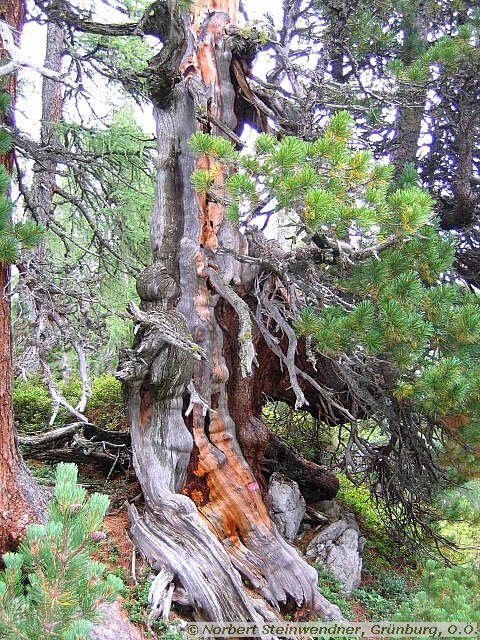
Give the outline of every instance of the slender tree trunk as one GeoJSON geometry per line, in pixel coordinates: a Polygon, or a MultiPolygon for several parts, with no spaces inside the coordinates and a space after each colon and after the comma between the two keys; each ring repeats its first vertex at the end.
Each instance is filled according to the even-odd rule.
{"type": "MultiPolygon", "coordinates": [[[[456,152],[456,172],[452,183],[453,199],[453,205],[449,208],[445,208],[441,218],[441,226],[444,230],[469,228],[472,223],[478,201],[478,197],[472,188],[473,160],[475,145],[475,122],[479,120],[478,107],[469,98],[469,94],[466,90],[458,99],[456,107],[456,116],[457,120],[455,145],[451,144],[456,152]]],[[[465,85],[475,82],[477,79],[466,78],[465,85]]]]}
{"type": "Polygon", "coordinates": [[[26,524],[45,519],[45,499],[27,471],[18,449],[13,420],[11,342],[11,323],[9,290],[10,266],[0,262],[0,554],[15,549],[24,536],[26,524]]]}
{"type": "MultiPolygon", "coordinates": [[[[223,206],[194,195],[189,179],[196,165],[188,146],[189,137],[201,128],[223,137],[240,128],[235,112],[235,89],[231,79],[232,43],[225,29],[235,18],[235,6],[199,6],[185,34],[185,46],[177,45],[176,51],[187,51],[177,62],[181,78],[165,95],[160,92],[166,83],[157,81],[165,67],[157,69],[154,87],[158,141],[158,167],[156,199],[150,225],[153,262],[136,281],[142,303],[140,311],[133,309],[139,324],[133,349],[125,352],[117,375],[125,382],[136,472],[144,493],[147,508],[141,516],[133,505],[130,509],[134,541],[156,569],[167,567],[172,573],[183,603],[188,602],[200,620],[257,620],[265,615],[264,605],[244,594],[240,575],[275,608],[302,608],[316,616],[339,617],[339,610],[325,600],[316,590],[316,572],[281,538],[268,515],[258,481],[243,456],[237,433],[247,431],[254,437],[263,430],[255,428],[252,395],[259,392],[252,369],[253,345],[248,305],[240,296],[251,287],[255,273],[219,250],[226,248],[244,254],[247,250],[246,238],[223,218],[223,206]],[[219,301],[232,308],[230,332],[218,322],[219,301]],[[236,362],[228,368],[225,352],[236,362]],[[234,389],[243,395],[234,399],[229,393],[234,389]],[[251,408],[236,412],[236,404],[251,408]]],[[[266,443],[259,442],[258,460],[266,443]]],[[[183,32],[175,24],[175,37],[183,32]]],[[[173,56],[165,56],[170,66],[173,56]]]]}
{"type": "MultiPolygon", "coordinates": [[[[10,284],[11,270],[8,264],[0,262],[0,554],[16,548],[24,534],[26,525],[34,521],[43,520],[45,516],[45,500],[26,469],[18,449],[13,420],[12,385],[12,348],[11,329],[10,284]]],[[[3,19],[19,33],[23,24],[24,12],[24,0],[0,0],[0,8],[3,19]]],[[[13,163],[13,156],[9,154],[0,160],[8,172],[12,173],[13,163]]],[[[15,77],[11,76],[7,83],[7,89],[14,100],[16,85],[15,77]]]]}
{"type": "MultiPolygon", "coordinates": [[[[395,136],[392,146],[392,154],[391,158],[394,169],[394,178],[398,181],[402,175],[406,163],[417,163],[418,142],[424,111],[424,103],[426,99],[426,89],[422,87],[418,88],[413,84],[402,88],[399,92],[399,98],[402,103],[397,109],[395,136]]],[[[415,8],[410,7],[408,12],[404,17],[404,36],[406,44],[401,54],[402,60],[406,65],[411,64],[427,45],[427,21],[425,16],[426,8],[424,0],[417,0],[415,8]]]]}
{"type": "MultiPolygon", "coordinates": [[[[56,177],[56,161],[43,159],[41,163],[35,162],[33,169],[32,197],[33,217],[39,223],[48,228],[54,188],[56,177]]],[[[44,76],[42,84],[42,113],[40,137],[40,143],[42,147],[57,146],[59,138],[58,125],[61,119],[62,107],[61,84],[44,76]]],[[[46,56],[44,62],[44,67],[60,73],[63,50],[64,27],[50,21],[47,26],[46,56]]],[[[35,250],[38,257],[43,257],[45,244],[43,241],[35,250]]]]}

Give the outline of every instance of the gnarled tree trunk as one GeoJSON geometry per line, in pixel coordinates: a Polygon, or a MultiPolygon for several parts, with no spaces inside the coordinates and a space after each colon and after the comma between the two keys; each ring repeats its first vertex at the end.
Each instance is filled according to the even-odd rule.
{"type": "Polygon", "coordinates": [[[339,610],[324,599],[316,589],[316,573],[278,533],[270,519],[262,496],[260,476],[255,477],[239,446],[243,444],[256,471],[269,437],[258,416],[261,406],[259,376],[254,374],[254,341],[261,343],[260,331],[254,331],[246,298],[257,273],[223,249],[242,255],[247,253],[246,238],[223,218],[223,206],[194,194],[189,181],[196,164],[188,145],[189,137],[200,129],[228,138],[243,125],[237,121],[236,108],[240,97],[233,80],[232,60],[236,58],[237,70],[246,67],[234,51],[234,39],[227,35],[227,26],[235,22],[236,7],[223,1],[210,6],[200,5],[191,19],[172,18],[165,49],[157,58],[148,78],[155,105],[158,139],[158,168],[156,200],[150,226],[153,263],[136,281],[142,309],[130,308],[138,323],[134,348],[124,353],[117,376],[125,382],[135,468],[145,496],[146,510],[141,516],[133,505],[130,509],[134,541],[156,569],[170,569],[182,601],[190,604],[200,620],[257,620],[265,615],[265,608],[244,594],[241,577],[277,610],[283,607],[299,608],[325,618],[341,616],[339,610]]]}

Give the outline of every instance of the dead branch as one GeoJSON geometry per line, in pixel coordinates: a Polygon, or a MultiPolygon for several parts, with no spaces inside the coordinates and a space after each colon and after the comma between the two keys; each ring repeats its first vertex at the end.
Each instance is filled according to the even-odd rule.
{"type": "Polygon", "coordinates": [[[87,422],[73,422],[73,423],[36,435],[30,435],[22,432],[18,432],[18,441],[22,448],[22,454],[26,459],[73,462],[85,464],[99,468],[106,473],[112,471],[113,465],[130,466],[131,451],[130,433],[126,432],[105,430],[87,422]]]}
{"type": "Polygon", "coordinates": [[[252,326],[249,307],[234,291],[233,289],[222,280],[214,269],[209,268],[209,277],[212,284],[220,295],[229,302],[236,312],[238,317],[240,326],[238,339],[240,344],[240,356],[242,375],[245,377],[252,373],[252,363],[254,362],[258,365],[256,361],[255,352],[252,340],[252,326]]]}

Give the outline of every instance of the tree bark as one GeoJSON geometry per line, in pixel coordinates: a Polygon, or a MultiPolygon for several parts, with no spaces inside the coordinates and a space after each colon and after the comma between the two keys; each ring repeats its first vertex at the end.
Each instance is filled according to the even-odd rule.
{"type": "MultiPolygon", "coordinates": [[[[258,481],[242,453],[237,434],[259,420],[249,399],[261,389],[254,389],[253,350],[249,309],[241,296],[251,287],[255,273],[220,249],[225,248],[244,255],[247,251],[247,239],[223,218],[223,206],[193,193],[189,179],[196,165],[187,141],[199,128],[227,138],[242,127],[235,114],[236,97],[231,74],[232,42],[225,33],[228,24],[235,21],[235,7],[218,1],[214,6],[198,5],[188,28],[189,46],[176,45],[186,53],[180,61],[173,87],[164,78],[165,65],[158,64],[150,84],[155,90],[158,148],[156,201],[149,228],[154,263],[136,281],[145,317],[136,313],[138,324],[134,347],[123,354],[117,376],[124,381],[135,469],[145,496],[146,507],[142,516],[131,506],[132,533],[135,543],[156,570],[167,568],[199,620],[260,620],[266,609],[244,593],[241,577],[277,610],[299,608],[307,615],[328,618],[340,617],[340,610],[324,599],[316,589],[316,572],[281,538],[269,517],[258,481]],[[222,328],[216,315],[220,300],[231,306],[237,324],[222,328]],[[231,389],[237,389],[244,397],[231,398],[231,389]],[[241,412],[234,409],[244,403],[252,409],[241,412]],[[225,353],[236,363],[228,369],[225,353]]],[[[164,60],[170,71],[173,57],[166,52],[164,60]]],[[[183,31],[173,19],[176,38],[183,31]]]]}
{"type": "MultiPolygon", "coordinates": [[[[33,209],[32,213],[35,220],[47,228],[49,221],[55,185],[57,164],[55,160],[44,159],[41,163],[35,162],[33,167],[32,200],[33,209]]],[[[61,119],[62,106],[61,83],[44,76],[42,83],[42,115],[40,137],[40,143],[43,148],[57,147],[59,143],[58,123],[61,119]]],[[[46,56],[44,62],[44,67],[60,74],[63,49],[64,30],[62,26],[49,21],[47,29],[46,56]]],[[[35,250],[39,258],[43,257],[45,243],[43,242],[35,250]]]]}
{"type": "MultiPolygon", "coordinates": [[[[391,160],[394,167],[394,178],[397,182],[401,177],[406,163],[412,163],[417,164],[417,158],[418,142],[424,110],[424,104],[426,97],[426,88],[419,87],[412,85],[401,87],[399,93],[400,104],[397,108],[395,136],[392,146],[391,160]]],[[[403,17],[404,37],[407,44],[401,52],[402,62],[406,65],[411,64],[426,46],[428,28],[425,14],[426,8],[424,0],[417,0],[415,8],[410,7],[403,17]]]]}
{"type": "MultiPolygon", "coordinates": [[[[24,536],[25,528],[29,523],[45,519],[46,500],[29,474],[19,453],[13,420],[12,385],[12,347],[10,293],[11,270],[8,264],[0,262],[0,554],[15,549],[24,536]]],[[[1,0],[0,7],[3,19],[19,33],[23,24],[24,10],[23,0],[1,0]]],[[[1,158],[2,165],[11,173],[13,165],[13,155],[9,154],[1,158]]],[[[15,95],[16,84],[15,77],[11,76],[6,85],[13,99],[15,95]]]]}
{"type": "Polygon", "coordinates": [[[16,549],[25,532],[25,528],[29,523],[44,519],[45,502],[34,482],[26,470],[18,449],[13,421],[11,351],[11,323],[9,290],[10,266],[0,262],[0,554],[16,549]]]}

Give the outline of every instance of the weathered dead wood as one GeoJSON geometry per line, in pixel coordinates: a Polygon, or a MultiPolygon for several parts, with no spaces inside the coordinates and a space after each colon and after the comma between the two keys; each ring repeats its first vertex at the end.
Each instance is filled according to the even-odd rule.
{"type": "MultiPolygon", "coordinates": [[[[183,487],[192,444],[192,439],[182,419],[183,394],[192,376],[193,356],[180,348],[164,342],[164,347],[157,353],[144,353],[148,386],[133,376],[124,377],[129,389],[128,417],[131,428],[135,468],[145,496],[146,508],[142,518],[132,504],[129,510],[132,526],[131,533],[136,545],[154,568],[159,570],[165,567],[173,573],[177,585],[182,587],[186,597],[199,619],[214,620],[230,615],[239,620],[257,619],[243,591],[241,581],[220,543],[199,516],[194,503],[187,497],[179,493],[183,487]]],[[[185,327],[178,326],[178,332],[185,331],[185,327]]],[[[121,371],[128,371],[128,361],[121,371]]]]}
{"type": "Polygon", "coordinates": [[[151,610],[147,621],[149,626],[163,613],[163,620],[168,622],[172,598],[175,585],[173,582],[174,574],[164,566],[154,579],[149,589],[148,600],[151,606],[151,610]]]}
{"type": "Polygon", "coordinates": [[[124,431],[115,431],[102,429],[91,423],[78,422],[74,422],[67,425],[36,435],[29,435],[23,432],[18,432],[18,438],[19,444],[27,446],[40,446],[44,444],[50,444],[60,440],[69,435],[76,433],[82,433],[87,438],[114,445],[130,446],[130,436],[128,432],[124,431]]]}
{"type": "Polygon", "coordinates": [[[35,460],[74,462],[78,464],[87,464],[108,473],[115,467],[130,466],[131,453],[130,448],[131,443],[130,434],[126,432],[104,430],[90,423],[77,422],[37,435],[18,434],[18,441],[22,449],[23,458],[35,460]]]}
{"type": "Polygon", "coordinates": [[[252,322],[250,316],[250,311],[246,302],[239,296],[235,292],[232,287],[222,280],[214,269],[209,268],[209,279],[218,293],[233,306],[236,312],[239,320],[239,329],[238,338],[240,345],[240,359],[242,374],[244,377],[252,373],[252,363],[258,364],[255,357],[255,352],[252,340],[252,322]]]}
{"type": "Polygon", "coordinates": [[[224,550],[207,526],[199,518],[194,504],[185,496],[173,495],[168,505],[163,498],[161,518],[158,513],[151,516],[147,510],[141,519],[134,506],[130,508],[129,513],[132,523],[132,536],[154,569],[160,570],[166,566],[175,576],[175,583],[182,586],[183,602],[193,608],[196,619],[203,620],[222,620],[226,616],[238,620],[260,620],[244,592],[240,577],[233,568],[224,550]]]}
{"type": "Polygon", "coordinates": [[[174,310],[168,310],[164,311],[158,309],[153,313],[148,314],[140,310],[132,300],[128,305],[128,309],[135,319],[144,326],[150,326],[154,328],[158,334],[158,339],[162,342],[167,342],[178,347],[183,349],[192,354],[195,359],[208,359],[207,354],[203,349],[186,335],[181,335],[176,329],[179,321],[174,310]]]}
{"type": "Polygon", "coordinates": [[[338,479],[330,470],[308,461],[304,459],[292,450],[275,434],[270,433],[268,443],[261,464],[263,470],[269,474],[278,471],[296,482],[303,496],[307,502],[316,502],[322,500],[329,500],[335,497],[340,487],[338,479]]]}

